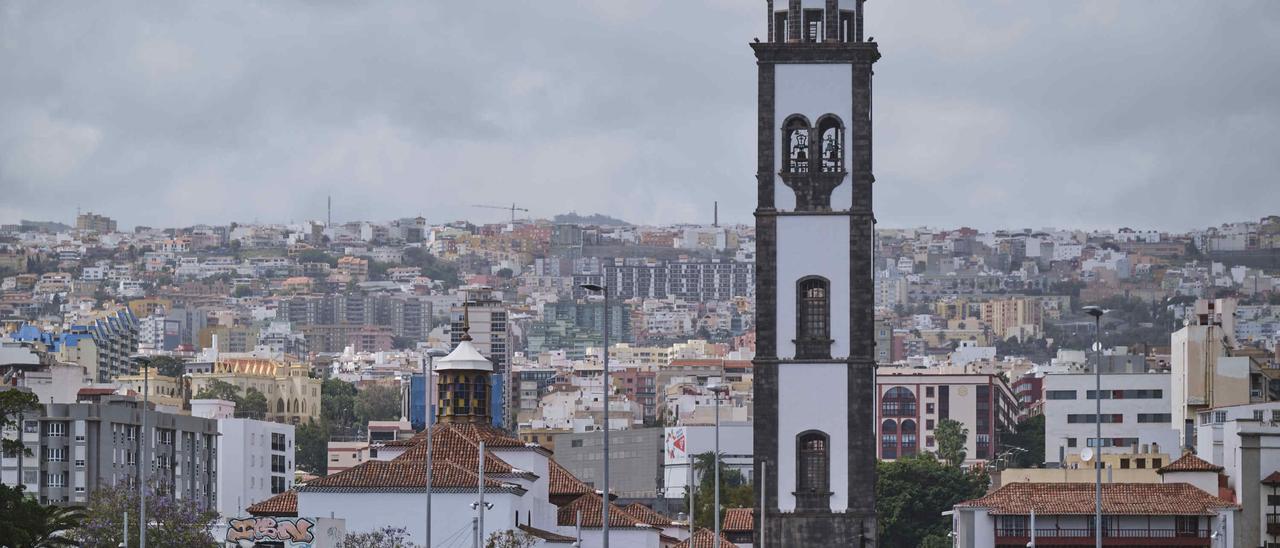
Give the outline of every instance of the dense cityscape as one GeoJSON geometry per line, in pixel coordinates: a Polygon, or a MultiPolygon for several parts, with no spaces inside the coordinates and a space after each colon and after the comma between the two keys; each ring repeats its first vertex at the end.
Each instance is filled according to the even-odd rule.
{"type": "MultiPolygon", "coordinates": [[[[650,5],[581,3],[576,9],[484,7],[216,6],[205,12],[102,13],[67,22],[67,9],[15,6],[0,10],[0,67],[13,67],[21,85],[0,92],[0,547],[443,548],[749,548],[1280,547],[1280,216],[1270,212],[1274,199],[1266,106],[1248,96],[1238,112],[1202,112],[1136,91],[1088,117],[1115,133],[1147,112],[1208,115],[1192,146],[1222,172],[1207,182],[1178,148],[1130,150],[1125,139],[1094,128],[1069,148],[1071,104],[1014,115],[958,98],[929,107],[921,91],[948,96],[990,77],[975,73],[948,87],[962,64],[921,69],[921,53],[1008,71],[1014,104],[1044,82],[1090,99],[1107,55],[1034,52],[1023,37],[1054,41],[1028,3],[988,11],[1023,21],[989,39],[965,20],[966,38],[903,26],[903,7],[867,13],[865,0],[766,0],[749,15],[735,2],[693,3],[677,23],[650,5]],[[1044,120],[1053,160],[995,144],[1018,118],[1044,120]],[[1021,51],[1090,75],[1079,88],[1013,68],[1021,51]],[[163,22],[213,21],[222,30],[206,52],[163,22]],[[734,57],[719,57],[721,26],[734,30],[734,57]],[[114,33],[141,41],[128,51],[102,47],[114,33]],[[667,107],[688,125],[647,127],[667,107]],[[1214,152],[1201,132],[1248,145],[1214,152]],[[627,34],[632,23],[662,30],[663,41],[627,34]],[[628,64],[634,44],[663,68],[628,64]],[[1074,205],[1106,203],[1064,227],[1074,205]],[[469,81],[479,66],[510,79],[469,81]],[[487,47],[513,48],[514,70],[487,47]],[[64,50],[83,53],[82,63],[52,62],[64,50]],[[1057,155],[1087,166],[1064,174],[1057,155]],[[521,29],[497,33],[514,13],[521,29]],[[886,51],[867,30],[884,28],[886,51]]],[[[1114,39],[1133,12],[1090,5],[1053,15],[1054,24],[1114,39]]],[[[1169,57],[1196,66],[1192,53],[1137,49],[1115,83],[1169,57]]],[[[1187,131],[1140,125],[1141,141],[1183,140],[1187,131]]],[[[1238,29],[1255,14],[1236,5],[1222,10],[1238,29]]],[[[1243,88],[1266,90],[1265,67],[1253,67],[1243,88]]]]}

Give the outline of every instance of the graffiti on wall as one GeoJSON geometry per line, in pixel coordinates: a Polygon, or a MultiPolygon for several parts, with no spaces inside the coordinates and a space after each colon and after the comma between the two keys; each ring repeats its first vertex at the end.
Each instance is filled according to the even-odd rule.
{"type": "Polygon", "coordinates": [[[282,542],[291,547],[308,547],[315,539],[313,531],[315,523],[311,518],[263,517],[229,519],[225,540],[229,543],[251,546],[259,542],[282,542]]]}

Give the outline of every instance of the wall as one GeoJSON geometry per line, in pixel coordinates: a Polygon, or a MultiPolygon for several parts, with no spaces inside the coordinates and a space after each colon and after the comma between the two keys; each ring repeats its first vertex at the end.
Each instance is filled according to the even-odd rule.
{"type": "Polygon", "coordinates": [[[798,435],[809,430],[820,430],[828,436],[830,471],[829,484],[832,495],[830,501],[833,513],[847,510],[848,492],[848,437],[847,414],[843,406],[836,402],[847,402],[847,365],[843,363],[819,364],[784,363],[778,367],[778,465],[776,490],[779,508],[783,512],[795,511],[796,507],[795,496],[797,467],[795,458],[798,435]]]}
{"type": "MultiPolygon", "coordinates": [[[[371,493],[320,493],[301,490],[298,497],[298,515],[342,518],[346,520],[347,531],[356,533],[373,531],[385,527],[404,527],[412,543],[423,544],[425,540],[426,496],[422,493],[385,492],[371,493]]],[[[432,498],[432,545],[449,546],[448,538],[464,538],[463,544],[469,544],[473,519],[477,513],[469,506],[477,500],[477,493],[448,493],[434,492],[432,498]]],[[[520,497],[514,494],[486,493],[485,500],[494,506],[485,513],[485,535],[516,528],[515,512],[520,509],[520,497]]]]}

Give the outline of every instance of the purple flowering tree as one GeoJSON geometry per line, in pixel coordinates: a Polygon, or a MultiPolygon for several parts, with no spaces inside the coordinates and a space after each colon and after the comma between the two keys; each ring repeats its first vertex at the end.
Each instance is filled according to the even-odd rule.
{"type": "MultiPolygon", "coordinates": [[[[210,531],[218,516],[216,511],[204,508],[195,501],[175,499],[172,495],[149,488],[147,495],[147,538],[149,546],[173,546],[212,547],[216,546],[210,531]]],[[[129,512],[129,533],[128,546],[138,546],[138,491],[122,483],[115,486],[99,487],[90,494],[85,518],[72,534],[85,548],[117,548],[123,540],[124,528],[124,513],[129,512]]]]}

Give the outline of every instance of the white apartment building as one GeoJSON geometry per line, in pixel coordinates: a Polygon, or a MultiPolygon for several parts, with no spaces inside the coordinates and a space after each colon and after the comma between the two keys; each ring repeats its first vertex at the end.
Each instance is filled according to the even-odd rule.
{"type": "Polygon", "coordinates": [[[216,510],[222,515],[228,517],[244,516],[246,507],[293,488],[295,466],[294,425],[249,419],[233,418],[235,404],[224,400],[191,400],[192,416],[217,419],[219,439],[216,510]]]}
{"type": "Polygon", "coordinates": [[[1216,408],[1199,413],[1196,440],[1197,454],[1221,468],[1227,479],[1226,486],[1236,493],[1236,502],[1242,506],[1239,528],[1243,546],[1280,546],[1280,402],[1273,402],[1216,408]]]}
{"type": "MultiPolygon", "coordinates": [[[[1160,453],[1161,449],[1176,455],[1174,448],[1178,447],[1178,431],[1171,426],[1170,373],[1111,373],[1102,375],[1102,453],[1111,454],[1140,452],[1160,453]]],[[[1045,428],[1044,449],[1046,465],[1053,466],[1070,461],[1086,447],[1097,447],[1095,419],[1096,408],[1094,375],[1090,373],[1054,373],[1045,375],[1043,379],[1045,428]]],[[[1157,468],[1164,463],[1142,462],[1143,466],[1157,468]]]]}

